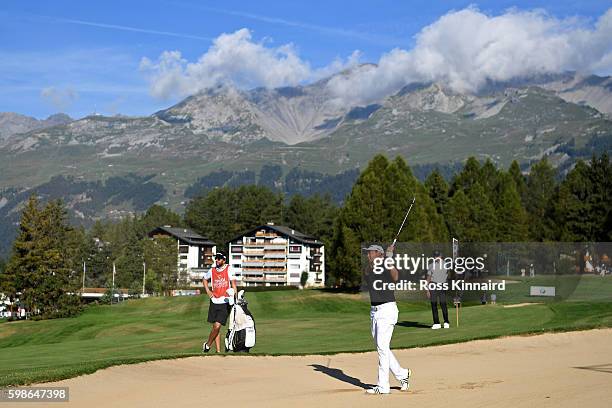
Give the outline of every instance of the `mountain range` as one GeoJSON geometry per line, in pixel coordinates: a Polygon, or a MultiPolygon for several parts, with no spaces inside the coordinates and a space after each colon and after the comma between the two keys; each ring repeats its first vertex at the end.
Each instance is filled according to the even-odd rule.
{"type": "MultiPolygon", "coordinates": [[[[220,171],[250,174],[248,180],[270,185],[262,168],[277,167],[282,174],[318,174],[331,176],[362,167],[376,153],[404,156],[410,165],[452,165],[472,156],[504,166],[517,159],[526,169],[531,162],[547,155],[559,168],[568,168],[576,158],[589,156],[593,151],[612,149],[612,77],[567,73],[518,79],[503,83],[490,83],[477,93],[471,94],[457,92],[439,83],[412,83],[379,100],[360,106],[343,103],[331,92],[327,78],[308,85],[270,89],[239,90],[228,86],[220,86],[197,93],[164,110],[142,117],[92,115],[76,120],[61,114],[41,120],[13,113],[0,113],[0,217],[9,217],[21,207],[14,200],[23,200],[24,192],[40,190],[58,176],[91,190],[91,183],[112,179],[141,194],[153,194],[155,200],[180,210],[186,200],[185,191],[192,191],[202,177],[220,171]],[[151,188],[133,189],[135,179],[151,184],[151,188]]],[[[133,202],[150,203],[147,198],[123,194],[121,200],[97,196],[78,188],[69,188],[55,179],[55,185],[61,185],[68,203],[98,200],[86,218],[109,216],[110,211],[132,211],[137,209],[133,202]]],[[[282,189],[283,181],[281,177],[275,185],[282,189]]],[[[352,75],[349,70],[336,75],[352,75]]]]}

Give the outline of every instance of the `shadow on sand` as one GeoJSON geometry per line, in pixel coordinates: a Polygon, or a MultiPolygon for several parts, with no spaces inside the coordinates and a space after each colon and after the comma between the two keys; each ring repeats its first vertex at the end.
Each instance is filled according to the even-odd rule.
{"type": "Polygon", "coordinates": [[[312,366],[315,371],[321,372],[331,377],[336,379],[363,389],[368,389],[373,387],[373,385],[364,383],[358,378],[352,377],[346,374],[340,369],[335,368],[331,368],[318,364],[312,364],[308,366],[312,366]]]}

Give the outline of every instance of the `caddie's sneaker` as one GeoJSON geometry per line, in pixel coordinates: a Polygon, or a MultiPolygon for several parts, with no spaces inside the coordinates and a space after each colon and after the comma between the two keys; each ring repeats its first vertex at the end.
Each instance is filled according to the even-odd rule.
{"type": "Polygon", "coordinates": [[[204,342],[202,348],[202,352],[204,353],[208,353],[210,350],[210,346],[206,343],[208,342],[204,342]]]}
{"type": "Polygon", "coordinates": [[[445,322],[443,326],[444,328],[445,329],[446,329],[450,328],[450,324],[447,322],[445,322]]]}
{"type": "Polygon", "coordinates": [[[366,393],[369,394],[373,395],[380,394],[389,394],[389,391],[383,391],[381,387],[377,386],[374,387],[366,390],[366,393]]]}
{"type": "Polygon", "coordinates": [[[408,369],[408,373],[407,377],[403,378],[404,379],[399,379],[399,381],[401,385],[400,391],[408,391],[409,389],[409,382],[411,375],[412,374],[410,369],[408,369]]]}
{"type": "Polygon", "coordinates": [[[439,324],[434,324],[431,328],[435,330],[440,329],[441,329],[441,325],[439,324]]]}

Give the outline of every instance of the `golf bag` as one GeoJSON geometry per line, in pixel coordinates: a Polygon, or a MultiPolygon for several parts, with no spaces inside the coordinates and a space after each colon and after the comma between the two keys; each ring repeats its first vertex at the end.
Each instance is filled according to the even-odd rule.
{"type": "Polygon", "coordinates": [[[255,322],[251,313],[247,307],[247,302],[244,298],[244,290],[240,290],[228,317],[228,331],[225,340],[225,350],[237,352],[249,352],[250,349],[255,346],[256,333],[255,322]]]}

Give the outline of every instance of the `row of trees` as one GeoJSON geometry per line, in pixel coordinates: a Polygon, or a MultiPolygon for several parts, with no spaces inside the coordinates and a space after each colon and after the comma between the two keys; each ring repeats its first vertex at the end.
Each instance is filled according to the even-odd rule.
{"type": "Polygon", "coordinates": [[[482,164],[474,158],[468,159],[462,170],[447,182],[437,170],[432,171],[422,185],[414,176],[401,156],[392,161],[381,155],[375,157],[360,175],[336,220],[329,258],[330,284],[355,285],[359,282],[360,243],[373,241],[384,242],[393,238],[404,213],[413,196],[418,204],[414,208],[408,225],[399,237],[399,241],[436,242],[448,242],[452,236],[464,242],[567,241],[571,242],[610,241],[612,237],[612,165],[607,154],[593,158],[590,163],[579,161],[563,180],[545,158],[533,166],[527,176],[522,174],[517,162],[513,162],[507,171],[497,168],[490,160],[482,164]]]}
{"type": "Polygon", "coordinates": [[[178,285],[176,244],[170,239],[149,240],[146,234],[157,226],[166,225],[189,227],[214,241],[222,248],[226,242],[246,230],[271,221],[320,238],[328,248],[327,265],[327,283],[348,286],[359,284],[360,245],[365,242],[386,242],[392,239],[412,198],[416,196],[416,204],[399,241],[448,242],[452,236],[464,242],[578,241],[608,241],[612,239],[612,167],[609,157],[605,154],[588,163],[578,162],[562,181],[546,158],[534,165],[525,177],[515,161],[508,170],[498,169],[490,160],[482,164],[473,158],[468,159],[463,168],[448,181],[435,169],[422,184],[401,157],[390,160],[382,155],[375,156],[361,173],[341,208],[328,196],[315,195],[308,197],[293,195],[289,200],[281,193],[261,185],[215,188],[189,202],[184,217],[155,204],[144,215],[115,222],[97,222],[88,231],[68,225],[62,202],[52,201],[43,206],[32,197],[23,211],[18,236],[13,245],[13,252],[0,278],[1,292],[13,295],[21,291],[21,299],[29,308],[47,316],[68,314],[79,308],[69,295],[81,286],[109,287],[114,263],[117,270],[115,285],[139,294],[143,283],[143,262],[147,265],[146,292],[166,293],[178,285]]]}
{"type": "Polygon", "coordinates": [[[81,309],[79,299],[71,294],[79,292],[82,287],[111,287],[114,267],[116,271],[114,288],[126,288],[133,294],[142,293],[145,264],[146,268],[145,292],[165,294],[185,284],[177,273],[177,242],[170,238],[148,239],[148,233],[158,226],[190,227],[202,233],[221,245],[244,230],[269,221],[291,225],[302,231],[323,237],[331,237],[332,226],[337,208],[328,197],[315,196],[307,198],[297,195],[285,204],[283,196],[264,187],[243,186],[236,188],[222,188],[213,190],[204,197],[193,200],[188,207],[184,218],[163,207],[154,205],[143,215],[124,219],[118,222],[98,221],[88,230],[70,226],[67,221],[66,210],[61,201],[52,201],[43,206],[35,196],[31,197],[22,212],[18,236],[14,242],[11,257],[4,271],[0,269],[0,291],[13,299],[19,298],[21,305],[38,316],[45,318],[71,315],[81,309]]]}

